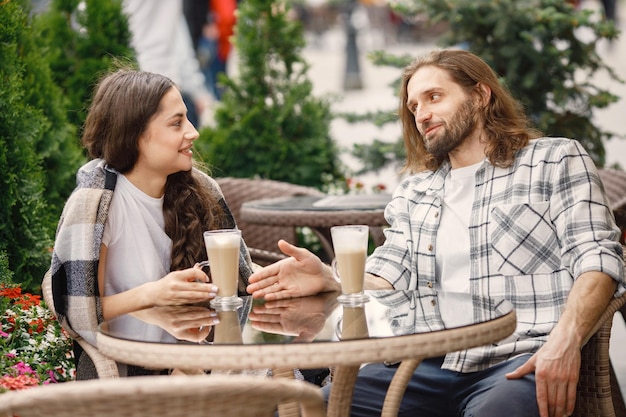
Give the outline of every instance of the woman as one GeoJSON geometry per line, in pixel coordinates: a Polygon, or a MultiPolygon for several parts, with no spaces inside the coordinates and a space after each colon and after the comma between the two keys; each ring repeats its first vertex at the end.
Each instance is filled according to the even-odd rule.
{"type": "MultiPolygon", "coordinates": [[[[213,179],[193,167],[193,142],[200,136],[187,117],[187,110],[178,89],[167,77],[151,73],[131,70],[119,70],[104,77],[98,85],[85,124],[82,140],[92,160],[81,168],[77,175],[78,186],[67,201],[58,226],[51,268],[53,290],[56,310],[63,325],[95,346],[97,326],[103,320],[146,307],[206,302],[215,296],[216,290],[205,273],[193,265],[207,258],[202,235],[203,231],[212,229],[235,228],[235,222],[219,188],[213,179]]],[[[240,255],[240,292],[244,293],[251,270],[251,261],[247,250],[243,244],[240,255]]],[[[93,368],[88,357],[76,349],[77,379],[96,377],[88,370],[93,368]]],[[[129,367],[129,374],[136,373],[129,367]]]]}

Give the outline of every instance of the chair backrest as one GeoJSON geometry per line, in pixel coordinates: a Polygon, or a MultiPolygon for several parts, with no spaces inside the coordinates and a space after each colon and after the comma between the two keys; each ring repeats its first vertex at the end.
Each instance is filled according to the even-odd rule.
{"type": "MultiPolygon", "coordinates": [[[[581,351],[581,366],[577,392],[576,406],[572,417],[583,417],[592,416],[615,417],[616,411],[615,402],[622,400],[621,395],[616,395],[620,388],[610,381],[612,368],[610,361],[609,348],[613,320],[615,313],[626,306],[626,293],[620,297],[612,298],[609,304],[588,335],[587,340],[581,351]]],[[[617,406],[622,411],[625,407],[623,402],[617,406]]],[[[626,247],[624,247],[624,257],[626,262],[626,247]]]]}
{"type": "Polygon", "coordinates": [[[618,298],[613,298],[599,320],[595,331],[581,351],[581,368],[577,391],[576,407],[572,417],[598,416],[611,417],[616,415],[611,391],[616,387],[611,387],[609,347],[613,316],[626,302],[626,293],[618,298]]]}
{"type": "Polygon", "coordinates": [[[605,189],[606,194],[612,209],[615,210],[626,206],[626,172],[608,168],[603,168],[598,170],[600,177],[605,189]]]}
{"type": "Polygon", "coordinates": [[[145,416],[180,417],[196,417],[212,415],[223,417],[268,417],[273,416],[278,404],[287,401],[299,401],[303,417],[321,417],[325,415],[325,408],[322,394],[318,387],[304,381],[243,375],[182,375],[178,376],[155,376],[77,381],[40,386],[21,391],[12,391],[0,395],[0,416],[39,417],[87,416],[94,417],[141,417],[145,416]]]}
{"type": "Polygon", "coordinates": [[[317,189],[274,180],[224,177],[216,179],[225,197],[227,203],[234,216],[238,226],[242,231],[242,236],[248,247],[274,252],[278,252],[277,241],[283,239],[295,244],[296,234],[294,227],[278,227],[249,224],[241,220],[240,215],[241,206],[245,202],[259,199],[305,195],[312,196],[323,196],[324,194],[317,189]]]}

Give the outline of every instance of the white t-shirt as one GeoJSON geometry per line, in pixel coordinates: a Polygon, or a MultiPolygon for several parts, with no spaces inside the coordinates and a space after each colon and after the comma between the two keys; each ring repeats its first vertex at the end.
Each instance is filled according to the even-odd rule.
{"type": "Polygon", "coordinates": [[[474,200],[475,174],[482,162],[465,167],[450,170],[445,180],[440,223],[437,234],[436,247],[436,272],[438,287],[439,308],[444,322],[448,327],[467,323],[467,318],[473,316],[472,304],[459,302],[465,294],[469,294],[469,278],[470,252],[469,229],[471,209],[474,200]]]}
{"type": "Polygon", "coordinates": [[[137,188],[124,176],[120,174],[117,181],[104,231],[103,242],[108,248],[106,264],[105,289],[105,296],[116,294],[138,286],[144,283],[158,280],[170,272],[172,240],[164,233],[163,198],[152,198],[137,188]]]}

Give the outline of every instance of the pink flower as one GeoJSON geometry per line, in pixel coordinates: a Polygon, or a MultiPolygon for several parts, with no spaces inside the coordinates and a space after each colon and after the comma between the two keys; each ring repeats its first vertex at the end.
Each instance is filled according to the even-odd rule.
{"type": "Polygon", "coordinates": [[[28,365],[23,362],[19,362],[13,366],[20,374],[35,374],[36,372],[28,365]]]}

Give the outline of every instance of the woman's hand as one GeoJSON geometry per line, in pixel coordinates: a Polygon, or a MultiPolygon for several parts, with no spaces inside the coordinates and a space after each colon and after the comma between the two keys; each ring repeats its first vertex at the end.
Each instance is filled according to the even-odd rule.
{"type": "Polygon", "coordinates": [[[306,249],[294,246],[281,239],[278,244],[280,250],[290,258],[281,260],[254,273],[249,278],[249,284],[246,290],[255,298],[264,298],[268,300],[275,300],[312,295],[328,291],[339,291],[340,287],[338,282],[334,280],[330,267],[326,265],[316,256],[306,249]]]}
{"type": "Polygon", "coordinates": [[[217,292],[217,287],[209,282],[208,277],[199,267],[195,267],[169,273],[159,280],[143,284],[121,293],[108,296],[102,298],[103,313],[105,320],[127,313],[155,306],[165,306],[204,303],[214,298],[217,292]]]}
{"type": "Polygon", "coordinates": [[[210,283],[207,275],[198,267],[194,267],[178,271],[171,272],[161,279],[152,283],[151,288],[152,305],[159,306],[178,305],[193,304],[205,302],[215,297],[217,292],[217,288],[214,284],[210,283]]]}
{"type": "Polygon", "coordinates": [[[205,307],[197,306],[166,306],[146,309],[133,313],[133,315],[148,323],[157,325],[179,340],[184,340],[197,343],[201,342],[207,338],[213,326],[218,323],[217,313],[213,310],[205,307]]]}

